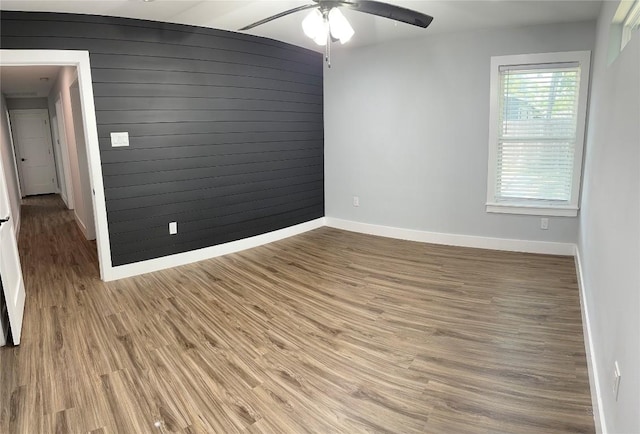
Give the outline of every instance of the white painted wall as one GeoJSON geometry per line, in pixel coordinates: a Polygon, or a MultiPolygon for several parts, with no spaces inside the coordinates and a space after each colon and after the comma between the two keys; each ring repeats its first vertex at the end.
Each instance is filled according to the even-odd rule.
{"type": "Polygon", "coordinates": [[[590,318],[592,349],[606,431],[610,433],[640,433],[640,32],[635,32],[633,38],[614,62],[608,67],[609,27],[618,2],[604,2],[598,22],[595,55],[593,60],[591,106],[586,151],[578,250],[582,266],[583,288],[590,318]],[[619,362],[622,376],[617,403],[612,392],[614,360],[619,362]]]}
{"type": "MultiPolygon", "coordinates": [[[[0,155],[6,179],[12,217],[14,220],[14,227],[16,231],[16,240],[20,226],[20,215],[21,196],[18,178],[14,151],[8,115],[8,109],[5,97],[2,94],[0,106],[0,155]]],[[[1,219],[7,216],[0,216],[1,219]]]]}
{"type": "Polygon", "coordinates": [[[62,157],[58,127],[58,120],[55,113],[50,113],[50,122],[52,137],[52,143],[54,151],[57,179],[57,186],[61,197],[66,205],[68,202],[66,188],[64,169],[62,162],[62,157]]]}
{"type": "Polygon", "coordinates": [[[65,134],[66,143],[68,151],[68,161],[70,172],[71,185],[73,192],[73,207],[76,220],[83,233],[87,236],[88,219],[93,217],[93,212],[88,213],[86,209],[92,207],[91,201],[87,201],[83,194],[83,185],[90,186],[87,169],[81,170],[79,166],[80,162],[78,156],[78,152],[75,131],[74,119],[70,89],[69,89],[75,80],[76,68],[74,67],[66,66],[61,68],[57,81],[53,86],[49,95],[49,107],[50,113],[56,113],[55,100],[60,94],[63,111],[64,123],[64,131],[60,131],[61,134],[65,134]]]}
{"type": "MultiPolygon", "coordinates": [[[[62,174],[59,178],[64,184],[64,188],[61,188],[61,197],[69,210],[74,209],[73,190],[70,160],[67,142],[67,135],[65,125],[66,122],[64,112],[64,108],[62,104],[61,94],[51,96],[55,112],[50,112],[55,114],[55,119],[57,127],[56,131],[58,138],[59,151],[60,155],[59,160],[59,167],[62,174]]],[[[54,122],[52,118],[52,128],[54,122]]]]}
{"type": "Polygon", "coordinates": [[[540,230],[540,217],[486,213],[490,57],[494,55],[590,50],[594,47],[595,22],[588,22],[463,33],[430,35],[427,29],[423,38],[352,49],[337,47],[332,52],[332,68],[325,70],[324,81],[325,145],[325,203],[327,217],[387,226],[433,232],[524,240],[575,243],[577,239],[577,218],[549,217],[549,230],[540,230]],[[360,197],[360,207],[352,207],[353,195],[360,197]]]}
{"type": "Polygon", "coordinates": [[[92,240],[96,238],[96,232],[94,220],[91,186],[89,175],[89,164],[85,138],[85,133],[82,119],[83,115],[79,87],[76,79],[69,89],[73,119],[78,169],[81,190],[74,197],[81,197],[80,201],[76,200],[76,210],[81,216],[83,227],[81,226],[82,231],[86,238],[92,240]]]}

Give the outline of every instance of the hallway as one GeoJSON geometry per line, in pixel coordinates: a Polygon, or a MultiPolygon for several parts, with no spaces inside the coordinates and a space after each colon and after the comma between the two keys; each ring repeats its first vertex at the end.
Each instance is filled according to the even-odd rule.
{"type": "Polygon", "coordinates": [[[22,224],[19,240],[19,248],[25,284],[29,294],[29,301],[38,300],[37,307],[27,303],[25,315],[30,315],[29,309],[66,305],[61,302],[69,297],[74,298],[76,291],[85,289],[80,282],[99,280],[99,268],[95,240],[89,241],[84,238],[74,219],[73,211],[66,208],[58,194],[25,197],[22,201],[21,212],[22,224]],[[51,285],[51,282],[65,281],[67,285],[51,285]]]}

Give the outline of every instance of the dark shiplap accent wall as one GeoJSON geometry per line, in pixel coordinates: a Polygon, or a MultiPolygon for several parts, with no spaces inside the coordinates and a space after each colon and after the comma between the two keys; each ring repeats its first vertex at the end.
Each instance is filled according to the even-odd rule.
{"type": "Polygon", "coordinates": [[[284,43],[237,33],[187,26],[137,20],[83,15],[9,12],[3,11],[1,17],[1,46],[5,49],[77,49],[89,51],[92,73],[113,265],[120,265],[214,245],[272,231],[324,216],[323,166],[323,71],[321,54],[284,43]],[[109,134],[118,131],[129,131],[130,148],[110,148],[109,134]],[[172,236],[167,233],[169,221],[178,221],[179,234],[172,236]]]}

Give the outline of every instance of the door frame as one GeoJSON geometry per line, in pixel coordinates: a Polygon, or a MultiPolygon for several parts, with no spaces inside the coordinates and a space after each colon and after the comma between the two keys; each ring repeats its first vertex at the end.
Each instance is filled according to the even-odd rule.
{"type": "Polygon", "coordinates": [[[68,209],[74,209],[74,202],[73,187],[71,179],[70,161],[65,124],[64,110],[62,107],[62,98],[61,93],[58,93],[55,98],[54,103],[54,109],[57,122],[57,128],[59,143],[61,154],[60,162],[62,166],[67,200],[66,204],[68,209]]]}
{"type": "Polygon", "coordinates": [[[55,113],[50,114],[50,126],[52,139],[52,143],[55,159],[55,166],[58,184],[58,192],[65,203],[67,203],[65,178],[64,169],[62,163],[62,155],[59,136],[57,117],[55,113]]]}
{"type": "MultiPolygon", "coordinates": [[[[58,187],[59,177],[57,171],[58,170],[57,163],[55,156],[55,150],[50,121],[51,123],[50,114],[48,108],[41,108],[37,109],[13,109],[9,110],[9,113],[11,121],[11,128],[16,128],[16,120],[19,115],[24,114],[29,114],[44,113],[49,127],[47,129],[50,142],[55,176],[55,192],[58,192],[58,187]]],[[[16,166],[18,170],[18,176],[21,186],[20,190],[22,195],[24,192],[24,175],[22,167],[18,161],[22,155],[21,142],[15,138],[17,136],[13,133],[14,154],[16,158],[16,166]]]]}
{"type": "Polygon", "coordinates": [[[84,139],[84,131],[78,131],[84,127],[82,122],[77,122],[76,116],[82,116],[82,109],[75,106],[81,103],[78,98],[80,93],[77,70],[68,87],[69,100],[72,116],[75,141],[75,154],[78,170],[78,178],[80,181],[76,197],[76,206],[75,206],[77,221],[85,237],[89,240],[95,239],[96,233],[94,212],[88,199],[91,195],[90,186],[88,191],[87,186],[82,180],[87,178],[84,172],[88,165],[83,161],[88,159],[87,143],[84,139]]]}
{"type": "Polygon", "coordinates": [[[0,49],[0,66],[28,66],[45,65],[68,66],[76,67],[80,94],[85,141],[87,149],[88,168],[92,195],[93,214],[95,221],[97,249],[101,280],[112,280],[113,270],[109,240],[105,194],[101,166],[98,135],[90,65],[89,52],[82,50],[16,50],[0,49]]]}

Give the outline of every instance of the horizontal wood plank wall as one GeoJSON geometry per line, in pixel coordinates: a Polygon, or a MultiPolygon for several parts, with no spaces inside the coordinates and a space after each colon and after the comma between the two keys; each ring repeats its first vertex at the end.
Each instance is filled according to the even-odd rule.
{"type": "Polygon", "coordinates": [[[323,165],[323,67],[321,54],[280,42],[236,33],[196,27],[120,18],[65,14],[9,12],[3,10],[1,17],[1,45],[3,49],[65,49],[88,50],[90,55],[113,266],[121,265],[210,246],[268,232],[324,216],[323,165]],[[110,132],[128,131],[130,138],[130,148],[110,148],[110,132]],[[177,220],[179,234],[168,235],[168,224],[177,220]]]}

